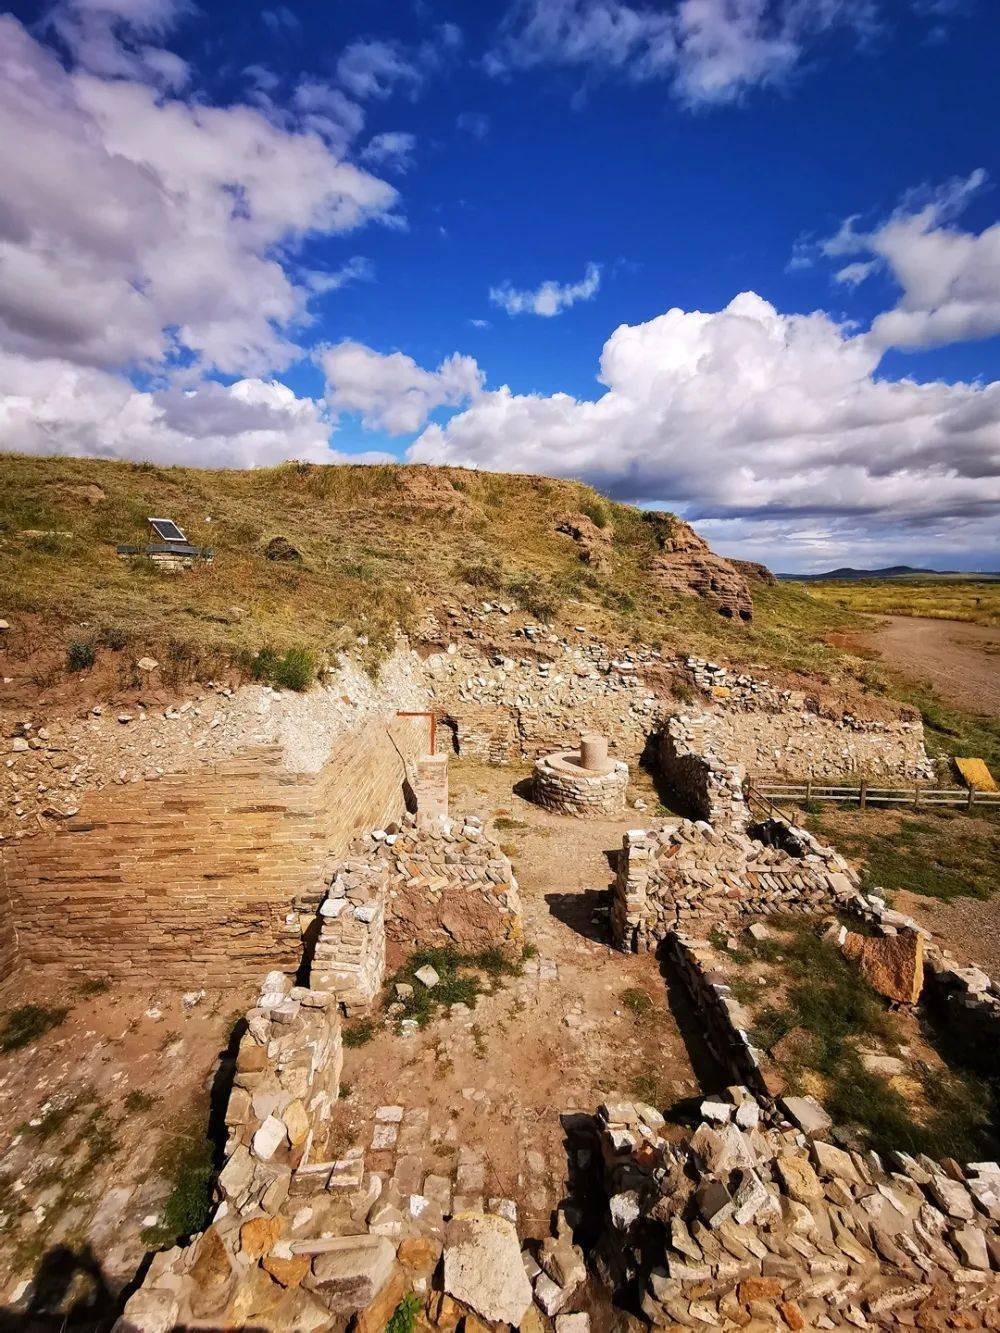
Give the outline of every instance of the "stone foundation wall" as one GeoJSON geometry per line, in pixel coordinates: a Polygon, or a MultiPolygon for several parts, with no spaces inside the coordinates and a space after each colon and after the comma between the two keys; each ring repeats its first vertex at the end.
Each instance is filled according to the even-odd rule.
{"type": "Polygon", "coordinates": [[[387,869],[386,930],[388,967],[394,968],[417,948],[453,945],[469,953],[495,947],[518,951],[524,943],[519,892],[511,863],[476,815],[426,820],[407,815],[390,829],[376,829],[360,842],[360,855],[374,859],[387,869]]]}
{"type": "Polygon", "coordinates": [[[722,826],[743,829],[748,824],[749,814],[743,795],[744,770],[737,764],[725,762],[714,750],[701,715],[682,714],[669,719],[659,736],[657,750],[659,770],[674,795],[695,817],[722,826]]]}
{"type": "Polygon", "coordinates": [[[644,668],[654,665],[649,659],[612,659],[597,645],[578,647],[559,641],[547,647],[548,657],[471,656],[464,653],[436,653],[425,663],[435,708],[452,719],[459,753],[496,764],[516,763],[572,747],[582,730],[608,735],[616,754],[632,762],[637,761],[663,710],[658,693],[646,683],[644,668]]]}
{"type": "Polygon", "coordinates": [[[240,757],[92,793],[75,816],[61,820],[55,831],[5,846],[0,853],[23,963],[58,974],[88,973],[147,983],[151,977],[189,985],[218,985],[257,975],[268,965],[296,969],[301,951],[301,927],[312,919],[329,878],[332,859],[342,854],[360,829],[400,817],[404,808],[405,763],[426,743],[426,723],[393,717],[375,719],[339,738],[319,772],[289,772],[285,752],[277,745],[245,751],[240,757]],[[295,902],[310,913],[303,920],[292,909],[295,902]]]}
{"type": "Polygon", "coordinates": [[[583,769],[572,761],[580,756],[578,751],[564,751],[560,753],[542,756],[535,762],[532,781],[532,799],[540,806],[559,814],[584,818],[616,817],[624,813],[628,779],[628,766],[619,760],[607,773],[596,773],[583,769]]]}
{"type": "Polygon", "coordinates": [[[652,950],[678,930],[707,934],[715,925],[724,926],[779,911],[812,913],[833,910],[856,892],[857,876],[841,855],[817,842],[806,830],[792,829],[786,841],[799,855],[731,829],[720,830],[703,822],[684,821],[677,828],[626,832],[618,867],[611,912],[613,938],[622,950],[642,952],[652,950]]]}

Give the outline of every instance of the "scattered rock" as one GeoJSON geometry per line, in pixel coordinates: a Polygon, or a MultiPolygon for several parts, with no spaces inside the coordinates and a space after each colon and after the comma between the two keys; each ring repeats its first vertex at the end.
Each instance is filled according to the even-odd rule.
{"type": "Polygon", "coordinates": [[[447,1293],[469,1306],[486,1320],[519,1325],[531,1303],[532,1291],[521,1257],[520,1246],[515,1228],[505,1219],[498,1216],[472,1212],[458,1214],[447,1226],[444,1245],[444,1288],[447,1293]]]}

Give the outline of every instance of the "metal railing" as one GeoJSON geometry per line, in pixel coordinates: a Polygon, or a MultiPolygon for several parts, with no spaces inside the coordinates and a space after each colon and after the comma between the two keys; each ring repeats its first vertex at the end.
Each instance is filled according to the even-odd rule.
{"type": "Polygon", "coordinates": [[[906,788],[875,787],[863,779],[856,785],[825,783],[810,779],[799,781],[753,777],[747,783],[747,800],[775,807],[782,802],[795,801],[853,804],[864,810],[870,805],[909,805],[915,808],[937,806],[961,807],[967,809],[1000,809],[1000,792],[988,792],[971,788],[937,788],[915,784],[906,788]]]}

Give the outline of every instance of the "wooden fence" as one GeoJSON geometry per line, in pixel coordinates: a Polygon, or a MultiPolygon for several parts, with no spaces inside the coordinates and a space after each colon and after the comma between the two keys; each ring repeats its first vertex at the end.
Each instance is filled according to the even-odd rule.
{"type": "Polygon", "coordinates": [[[856,805],[862,810],[870,806],[905,805],[916,807],[949,806],[971,810],[1000,809],[1000,793],[958,788],[941,789],[917,784],[903,788],[876,787],[863,780],[857,785],[828,784],[813,780],[797,781],[753,777],[747,784],[747,800],[763,807],[777,808],[784,802],[827,802],[856,805]]]}

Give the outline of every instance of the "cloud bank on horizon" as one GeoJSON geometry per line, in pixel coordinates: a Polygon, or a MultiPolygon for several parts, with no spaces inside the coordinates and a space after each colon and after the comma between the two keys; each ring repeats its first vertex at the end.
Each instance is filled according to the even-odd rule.
{"type": "MultiPolygon", "coordinates": [[[[1000,335],[1000,222],[963,230],[962,214],[989,195],[985,170],[910,192],[881,220],[849,216],[832,233],[798,242],[789,268],[827,272],[831,297],[880,284],[889,297],[865,326],[828,312],[789,313],[750,290],[712,311],[677,308],[606,331],[598,369],[599,394],[528,392],[490,381],[490,367],[455,349],[421,363],[396,345],[370,346],[323,312],[354,284],[378,281],[377,266],[363,254],[317,263],[315,241],[407,234],[405,183],[419,168],[422,139],[408,128],[364,134],[372,110],[396,97],[412,105],[434,80],[467,59],[496,83],[554,68],[634,86],[662,86],[688,116],[800,78],[822,39],[873,40],[884,12],[874,0],[687,0],[656,10],[611,0],[516,0],[475,58],[455,23],[436,22],[421,39],[360,35],[334,54],[326,78],[304,73],[284,84],[267,63],[246,66],[241,100],[213,100],[192,63],[166,46],[178,23],[199,18],[187,0],[61,0],[36,27],[0,14],[0,449],[214,466],[255,467],[293,458],[319,462],[408,460],[578,477],[619,498],[678,509],[725,549],[769,559],[784,549],[790,565],[919,549],[955,552],[995,550],[1000,506],[1000,380],[978,377],[923,380],[884,372],[888,357],[1000,335]],[[378,436],[372,449],[339,448],[348,423],[378,436]],[[322,379],[313,393],[283,382],[310,373],[322,379]]],[[[545,276],[499,276],[478,295],[512,317],[539,315],[557,339],[586,306],[593,317],[615,275],[609,258],[545,276]]],[[[492,116],[471,110],[450,118],[465,145],[487,154],[497,132],[492,116]]],[[[264,22],[292,41],[299,19],[286,5],[264,22]]],[[[492,327],[456,302],[454,329],[492,327]]]]}

